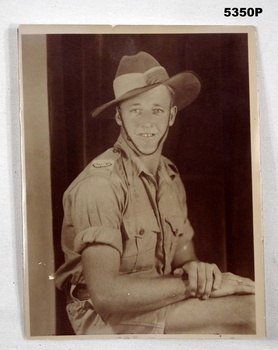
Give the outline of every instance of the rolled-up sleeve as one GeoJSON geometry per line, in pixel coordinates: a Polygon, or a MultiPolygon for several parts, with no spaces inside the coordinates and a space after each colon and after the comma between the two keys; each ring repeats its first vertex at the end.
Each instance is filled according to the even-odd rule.
{"type": "Polygon", "coordinates": [[[66,225],[70,226],[72,230],[68,230],[68,234],[75,237],[71,237],[73,244],[72,250],[80,255],[87,245],[96,244],[103,244],[108,245],[116,249],[122,254],[122,240],[120,228],[122,220],[123,200],[123,195],[119,189],[107,177],[96,176],[91,176],[76,184],[69,192],[65,194],[64,201],[64,208],[66,225]]]}

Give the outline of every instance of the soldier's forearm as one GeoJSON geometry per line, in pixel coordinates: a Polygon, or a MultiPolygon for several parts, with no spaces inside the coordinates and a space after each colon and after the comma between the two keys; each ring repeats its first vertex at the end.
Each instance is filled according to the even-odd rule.
{"type": "Polygon", "coordinates": [[[170,276],[148,278],[135,276],[137,274],[130,274],[120,275],[119,272],[118,252],[114,249],[100,246],[100,247],[90,246],[82,254],[82,260],[84,267],[84,277],[94,306],[97,312],[101,314],[113,313],[140,312],[151,311],[187,298],[189,293],[188,293],[186,282],[181,279],[170,276]]]}
{"type": "Polygon", "coordinates": [[[88,281],[88,288],[92,295],[94,305],[96,309],[100,314],[115,313],[134,313],[151,311],[185,299],[189,297],[187,294],[187,288],[184,281],[179,278],[168,278],[164,277],[156,278],[134,278],[127,275],[122,275],[106,281],[97,293],[90,288],[90,281],[88,281]]]}

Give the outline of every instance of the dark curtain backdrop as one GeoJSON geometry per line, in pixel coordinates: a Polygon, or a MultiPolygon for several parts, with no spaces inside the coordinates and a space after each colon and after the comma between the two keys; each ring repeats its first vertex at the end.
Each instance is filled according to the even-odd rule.
{"type": "MultiPolygon", "coordinates": [[[[178,167],[187,192],[189,216],[195,231],[195,243],[197,254],[201,260],[218,264],[221,269],[249,277],[254,278],[252,211],[252,197],[249,106],[247,34],[171,34],[155,35],[151,34],[77,35],[47,35],[48,53],[48,79],[51,152],[53,215],[53,226],[56,262],[57,268],[64,261],[60,246],[60,232],[63,215],[62,196],[66,188],[84,167],[95,157],[113,145],[120,131],[113,119],[113,111],[108,111],[104,117],[93,120],[88,116],[92,109],[114,98],[112,84],[118,64],[122,56],[134,54],[140,51],[146,51],[153,55],[167,70],[170,76],[184,70],[192,70],[200,76],[202,83],[201,95],[190,107],[179,112],[175,124],[170,130],[169,137],[164,148],[164,154],[172,160],[178,167]]],[[[64,296],[58,292],[57,301],[57,334],[70,334],[64,311],[64,296]]]]}

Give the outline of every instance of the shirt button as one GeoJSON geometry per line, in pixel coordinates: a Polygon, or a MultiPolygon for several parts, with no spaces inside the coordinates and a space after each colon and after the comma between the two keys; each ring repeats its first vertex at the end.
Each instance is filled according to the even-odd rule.
{"type": "Polygon", "coordinates": [[[178,235],[178,229],[176,229],[175,232],[176,235],[178,235]]]}
{"type": "Polygon", "coordinates": [[[139,232],[139,236],[140,234],[142,236],[145,232],[145,231],[142,227],[139,232]]]}
{"type": "Polygon", "coordinates": [[[113,151],[115,153],[119,153],[119,151],[118,150],[114,148],[113,151]]]}

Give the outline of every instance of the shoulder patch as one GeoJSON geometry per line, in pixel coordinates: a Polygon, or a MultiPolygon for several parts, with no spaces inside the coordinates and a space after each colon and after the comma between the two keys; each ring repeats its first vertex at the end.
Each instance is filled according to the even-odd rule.
{"type": "Polygon", "coordinates": [[[106,170],[106,169],[111,171],[113,168],[115,163],[121,156],[120,152],[116,151],[112,148],[110,148],[102,154],[96,158],[92,160],[90,168],[91,172],[93,170],[98,170],[96,169],[102,170],[100,169],[106,170]]]}
{"type": "Polygon", "coordinates": [[[102,159],[98,159],[94,161],[93,161],[91,165],[94,168],[104,168],[113,167],[115,160],[108,159],[110,160],[102,159]]]}

